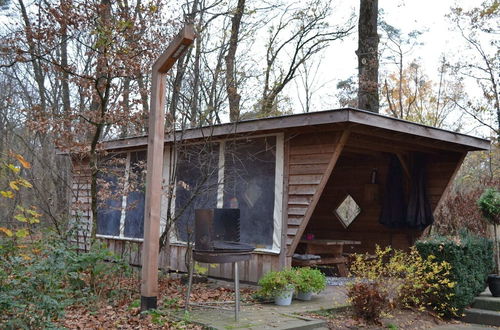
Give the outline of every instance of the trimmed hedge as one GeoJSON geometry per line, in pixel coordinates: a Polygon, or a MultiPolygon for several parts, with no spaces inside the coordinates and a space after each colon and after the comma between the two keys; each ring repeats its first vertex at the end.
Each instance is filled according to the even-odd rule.
{"type": "Polygon", "coordinates": [[[457,283],[454,289],[454,297],[452,298],[451,305],[456,308],[459,314],[472,302],[474,298],[485,289],[487,277],[494,269],[493,252],[493,243],[488,239],[472,235],[468,233],[461,233],[460,236],[435,236],[416,242],[416,248],[423,257],[434,255],[437,261],[446,261],[452,266],[450,280],[457,283]]]}

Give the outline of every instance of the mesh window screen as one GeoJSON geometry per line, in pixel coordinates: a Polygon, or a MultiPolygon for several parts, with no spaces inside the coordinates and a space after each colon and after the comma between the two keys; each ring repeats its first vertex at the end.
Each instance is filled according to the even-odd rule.
{"type": "Polygon", "coordinates": [[[145,189],[145,185],[146,151],[139,151],[137,152],[131,152],[130,157],[129,185],[130,191],[127,196],[127,204],[124,228],[124,237],[143,238],[144,228],[145,189]]]}
{"type": "Polygon", "coordinates": [[[175,210],[177,218],[176,222],[177,234],[177,238],[182,241],[195,238],[188,236],[193,234],[194,226],[194,210],[200,208],[215,208],[217,203],[219,148],[219,143],[199,144],[179,147],[178,152],[175,201],[175,210]]]}
{"type": "Polygon", "coordinates": [[[240,207],[240,214],[241,242],[252,244],[258,248],[272,248],[273,240],[273,223],[275,180],[276,148],[276,137],[266,137],[226,141],[224,175],[224,207],[231,208],[240,207]]]}
{"type": "Polygon", "coordinates": [[[98,199],[97,222],[97,234],[115,236],[119,236],[120,232],[120,224],[122,200],[126,158],[126,154],[120,154],[101,160],[99,167],[101,169],[98,175],[98,199]]]}

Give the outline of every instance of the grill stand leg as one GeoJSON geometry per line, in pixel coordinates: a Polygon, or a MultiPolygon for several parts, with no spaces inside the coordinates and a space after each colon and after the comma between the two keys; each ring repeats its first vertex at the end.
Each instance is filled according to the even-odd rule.
{"type": "Polygon", "coordinates": [[[235,297],[235,322],[239,322],[240,301],[239,282],[239,277],[238,262],[233,262],[234,268],[234,277],[235,297]]]}
{"type": "Polygon", "coordinates": [[[194,263],[192,258],[190,258],[189,269],[188,285],[185,302],[185,312],[189,312],[189,303],[190,295],[192,287],[192,281],[193,275],[194,263]]]}

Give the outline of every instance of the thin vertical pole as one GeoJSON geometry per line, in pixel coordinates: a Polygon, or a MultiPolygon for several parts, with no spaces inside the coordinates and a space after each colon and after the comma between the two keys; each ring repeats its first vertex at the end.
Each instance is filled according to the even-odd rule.
{"type": "Polygon", "coordinates": [[[238,262],[234,262],[234,276],[235,296],[235,322],[239,322],[240,301],[239,282],[239,275],[238,262]]]}
{"type": "Polygon", "coordinates": [[[189,312],[189,304],[190,296],[192,288],[193,275],[194,269],[194,265],[193,256],[191,252],[191,255],[189,259],[189,263],[190,267],[189,267],[188,286],[185,301],[185,312],[189,312]]]}

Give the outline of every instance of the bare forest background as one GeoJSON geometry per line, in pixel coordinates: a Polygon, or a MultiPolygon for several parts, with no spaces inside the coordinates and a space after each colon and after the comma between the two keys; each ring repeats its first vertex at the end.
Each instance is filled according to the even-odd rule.
{"type": "MultiPolygon", "coordinates": [[[[194,44],[178,62],[167,79],[166,130],[183,129],[226,122],[350,106],[358,108],[358,88],[365,81],[354,73],[351,77],[340,77],[335,90],[324,90],[317,76],[323,62],[338,60],[324,55],[342,39],[356,37],[360,12],[336,17],[335,1],[313,0],[292,2],[229,0],[160,1],[128,0],[0,0],[0,154],[5,158],[12,152],[22,155],[31,165],[30,169],[21,169],[34,188],[0,200],[0,225],[15,226],[14,217],[19,200],[36,207],[42,215],[40,226],[64,235],[68,226],[71,203],[71,161],[67,153],[89,160],[92,169],[96,168],[102,141],[147,134],[151,65],[184,23],[194,24],[197,36],[194,44]],[[317,104],[329,104],[319,109],[317,104]]],[[[412,52],[422,45],[419,37],[425,29],[408,33],[385,21],[383,3],[379,4],[375,33],[370,36],[379,48],[376,52],[378,80],[375,86],[379,96],[375,98],[379,113],[428,125],[481,136],[492,140],[491,151],[473,153],[468,156],[454,183],[452,191],[438,211],[434,230],[448,234],[466,228],[485,234],[485,228],[475,204],[484,187],[500,185],[500,154],[499,150],[500,120],[499,88],[500,78],[500,3],[495,0],[488,0],[472,8],[451,7],[443,21],[462,36],[460,47],[444,55],[435,82],[412,52]]],[[[340,48],[339,52],[352,51],[340,48]]]]}

